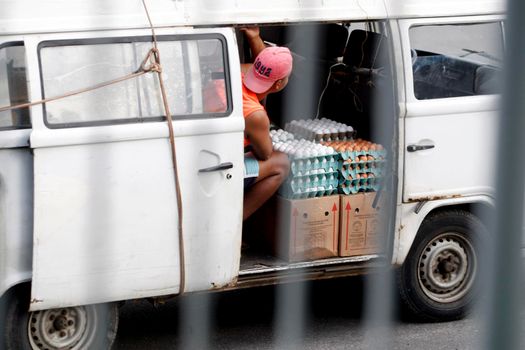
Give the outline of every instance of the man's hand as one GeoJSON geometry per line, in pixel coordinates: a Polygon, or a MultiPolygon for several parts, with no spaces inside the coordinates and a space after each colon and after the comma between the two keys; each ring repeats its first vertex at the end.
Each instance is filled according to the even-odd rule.
{"type": "Polygon", "coordinates": [[[239,29],[243,32],[244,32],[248,39],[252,39],[256,38],[260,36],[260,31],[259,27],[255,26],[251,27],[246,27],[239,29]]]}
{"type": "Polygon", "coordinates": [[[255,26],[251,27],[244,27],[239,29],[244,32],[248,40],[252,55],[252,56],[254,60],[263,49],[264,51],[265,45],[263,41],[260,36],[260,31],[259,27],[255,26]]]}

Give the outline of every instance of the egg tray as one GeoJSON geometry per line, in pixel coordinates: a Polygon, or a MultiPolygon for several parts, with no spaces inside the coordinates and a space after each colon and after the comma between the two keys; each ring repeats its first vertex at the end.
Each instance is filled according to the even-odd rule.
{"type": "Polygon", "coordinates": [[[382,181],[383,177],[373,177],[375,178],[370,178],[350,179],[342,179],[340,178],[339,182],[339,186],[344,185],[352,186],[359,185],[373,185],[378,184],[382,181]]]}
{"type": "Polygon", "coordinates": [[[357,163],[347,164],[343,164],[339,170],[342,177],[346,180],[352,180],[356,179],[358,175],[365,174],[373,174],[375,178],[384,176],[385,171],[383,166],[378,166],[372,162],[368,162],[359,164],[357,163]]]}
{"type": "Polygon", "coordinates": [[[387,154],[386,150],[382,149],[384,150],[364,151],[347,151],[339,152],[341,158],[345,161],[349,160],[356,163],[360,162],[359,161],[355,159],[361,156],[371,156],[375,158],[375,161],[380,161],[385,159],[387,155],[387,154]]]}
{"type": "Polygon", "coordinates": [[[356,183],[352,183],[352,181],[348,181],[347,183],[342,183],[338,188],[339,193],[342,194],[346,195],[355,194],[361,192],[373,192],[378,191],[378,190],[380,186],[379,182],[372,184],[364,183],[366,184],[356,183]]]}
{"type": "Polygon", "coordinates": [[[301,176],[289,176],[287,180],[283,183],[279,189],[279,194],[288,198],[303,198],[324,196],[336,193],[340,180],[338,172],[329,172],[322,175],[333,176],[333,179],[326,179],[322,180],[317,176],[313,175],[301,176]],[[313,190],[317,187],[324,187],[325,190],[313,190]],[[334,187],[331,190],[325,189],[330,186],[334,187]],[[301,185],[297,184],[300,180],[301,185]]]}
{"type": "Polygon", "coordinates": [[[329,179],[327,178],[323,180],[319,178],[320,177],[315,175],[297,176],[289,176],[283,185],[289,186],[295,192],[298,190],[303,190],[308,187],[315,187],[332,185],[335,187],[339,186],[340,180],[339,175],[337,171],[323,174],[327,177],[333,176],[333,179],[329,179]],[[303,184],[298,185],[300,181],[303,184]]]}
{"type": "Polygon", "coordinates": [[[291,159],[290,166],[291,174],[295,176],[302,176],[309,175],[324,174],[337,171],[338,168],[340,168],[340,155],[337,153],[333,153],[335,154],[320,156],[299,158],[295,158],[291,159]]]}
{"type": "Polygon", "coordinates": [[[337,187],[334,188],[330,190],[318,191],[307,191],[299,193],[295,193],[288,191],[284,190],[279,190],[278,194],[285,198],[290,199],[301,199],[327,196],[334,195],[339,193],[339,191],[337,187]]]}

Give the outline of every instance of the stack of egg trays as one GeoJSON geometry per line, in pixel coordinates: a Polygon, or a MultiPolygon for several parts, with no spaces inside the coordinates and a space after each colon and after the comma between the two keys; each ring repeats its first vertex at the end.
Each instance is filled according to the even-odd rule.
{"type": "Polygon", "coordinates": [[[339,170],[341,176],[339,184],[339,193],[344,194],[354,194],[360,192],[364,192],[377,191],[379,187],[379,183],[384,174],[384,166],[386,154],[386,150],[375,150],[373,151],[346,151],[340,153],[342,161],[339,170]],[[359,174],[371,174],[374,176],[370,178],[357,178],[359,174]],[[370,156],[374,159],[362,159],[365,158],[369,158],[370,156]]]}
{"type": "Polygon", "coordinates": [[[309,175],[324,174],[332,172],[336,172],[340,167],[340,161],[341,157],[339,153],[333,153],[335,154],[319,156],[302,158],[292,158],[290,166],[291,176],[302,176],[309,175]]]}
{"type": "Polygon", "coordinates": [[[337,170],[324,173],[317,175],[312,175],[290,176],[288,178],[279,189],[279,194],[290,199],[298,199],[318,197],[327,196],[338,193],[339,179],[339,174],[337,170]],[[326,175],[326,179],[322,180],[321,177],[326,175]],[[320,191],[319,186],[324,189],[320,191]],[[331,185],[333,189],[328,189],[331,185]]]}

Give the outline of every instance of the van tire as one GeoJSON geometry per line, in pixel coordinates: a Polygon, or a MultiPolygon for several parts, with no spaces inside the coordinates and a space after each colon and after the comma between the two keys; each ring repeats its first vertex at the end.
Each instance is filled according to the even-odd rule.
{"type": "Polygon", "coordinates": [[[115,339],[118,326],[118,307],[117,303],[87,305],[76,307],[28,312],[30,296],[29,287],[17,288],[5,295],[6,303],[5,323],[1,324],[4,328],[5,350],[23,350],[46,349],[52,350],[64,348],[73,349],[110,349],[115,339]],[[58,337],[63,333],[65,338],[53,338],[52,334],[44,334],[44,328],[49,332],[53,331],[58,337]],[[64,332],[59,334],[55,327],[63,327],[64,332]],[[73,320],[78,320],[78,324],[82,324],[82,328],[74,323],[67,325],[73,320]],[[51,318],[58,320],[60,316],[60,322],[49,322],[51,318]],[[47,326],[53,328],[48,330],[47,326]]]}
{"type": "Polygon", "coordinates": [[[469,311],[479,292],[480,256],[480,247],[488,236],[487,230],[479,218],[469,212],[457,210],[446,210],[429,215],[422,223],[408,255],[404,263],[396,272],[396,279],[403,310],[420,321],[447,321],[462,318],[469,311]]]}

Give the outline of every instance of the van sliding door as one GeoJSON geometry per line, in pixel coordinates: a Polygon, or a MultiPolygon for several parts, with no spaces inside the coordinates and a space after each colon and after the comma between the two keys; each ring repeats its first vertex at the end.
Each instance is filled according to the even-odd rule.
{"type": "Polygon", "coordinates": [[[494,16],[445,19],[409,20],[400,21],[406,79],[406,92],[407,96],[405,126],[405,167],[403,201],[410,202],[492,193],[494,169],[495,130],[497,126],[499,82],[503,52],[503,40],[501,20],[494,16]]]}
{"type": "MultiPolygon", "coordinates": [[[[162,100],[156,73],[148,73],[141,76],[32,108],[41,117],[31,136],[35,171],[35,217],[32,294],[31,310],[181,293],[181,257],[179,253],[178,212],[172,159],[162,100]]],[[[242,205],[242,143],[244,122],[240,108],[240,96],[233,98],[231,91],[240,91],[239,65],[232,30],[224,29],[212,33],[196,30],[175,33],[157,30],[163,74],[173,121],[182,199],[184,256],[186,291],[211,289],[230,283],[238,274],[241,237],[242,205]],[[198,172],[206,167],[216,171],[198,172]],[[230,65],[238,69],[230,73],[230,65]]],[[[149,31],[134,31],[115,38],[111,33],[64,34],[36,43],[39,60],[42,96],[32,98],[51,97],[92,86],[136,72],[152,45],[149,31]]]]}

